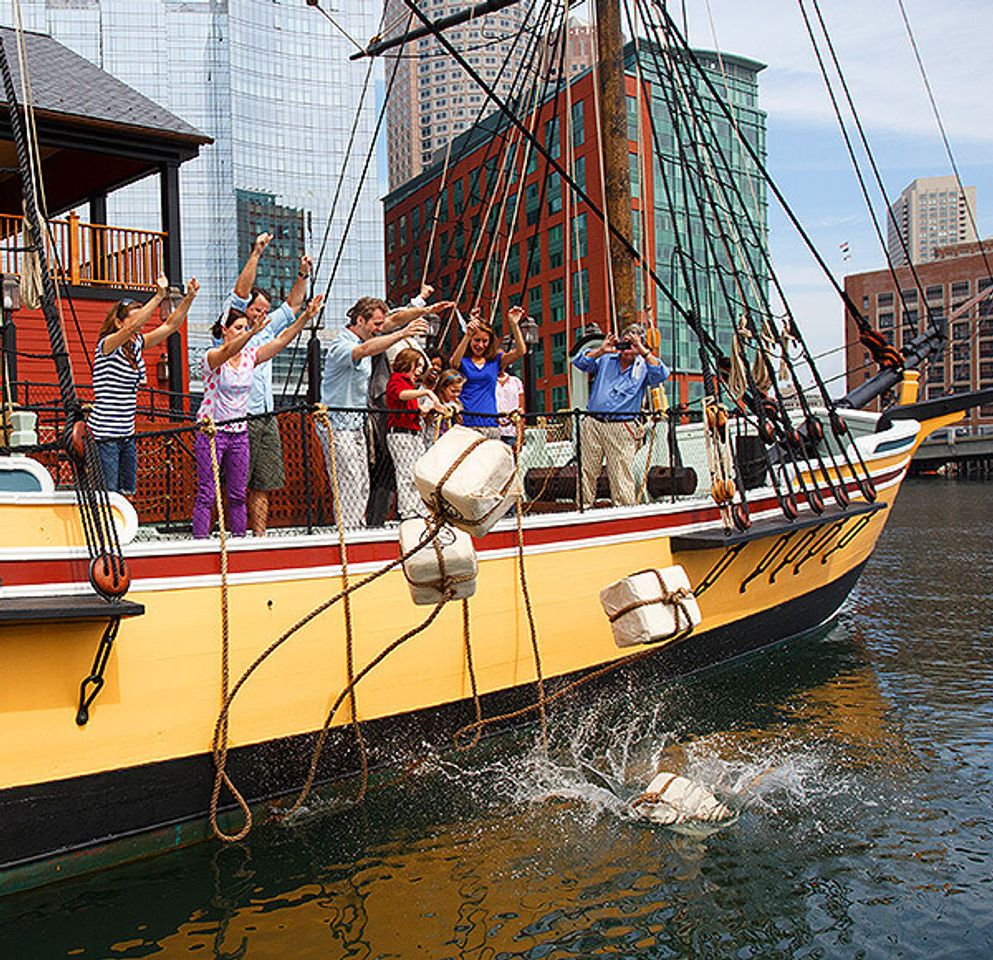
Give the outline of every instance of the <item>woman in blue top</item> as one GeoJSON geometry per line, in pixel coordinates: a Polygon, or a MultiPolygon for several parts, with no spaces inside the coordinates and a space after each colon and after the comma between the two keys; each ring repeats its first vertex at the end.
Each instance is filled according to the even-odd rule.
{"type": "Polygon", "coordinates": [[[451,363],[465,378],[461,399],[464,411],[462,423],[491,438],[500,439],[496,398],[496,384],[499,373],[526,353],[527,348],[519,326],[524,315],[523,307],[515,306],[509,310],[508,317],[514,341],[514,348],[506,353],[499,349],[499,342],[491,326],[481,320],[476,313],[472,314],[465,333],[452,355],[451,363]]]}

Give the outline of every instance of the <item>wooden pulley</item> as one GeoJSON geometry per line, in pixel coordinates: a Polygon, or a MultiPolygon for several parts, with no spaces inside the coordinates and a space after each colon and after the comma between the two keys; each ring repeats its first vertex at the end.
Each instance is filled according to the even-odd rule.
{"type": "Polygon", "coordinates": [[[644,343],[647,348],[654,353],[658,351],[661,344],[661,338],[659,329],[655,326],[651,325],[646,326],[644,343]]]}
{"type": "Polygon", "coordinates": [[[803,439],[797,428],[791,425],[787,430],[787,434],[790,444],[797,449],[801,449],[803,444],[803,439]]]}
{"type": "Polygon", "coordinates": [[[838,483],[834,490],[834,495],[837,505],[843,509],[847,507],[850,503],[850,496],[844,481],[839,479],[838,483]]]}
{"type": "Polygon", "coordinates": [[[810,439],[818,443],[822,441],[824,436],[823,428],[819,420],[815,417],[811,415],[806,419],[805,424],[807,435],[810,439]]]}
{"type": "Polygon", "coordinates": [[[871,477],[863,477],[858,479],[859,488],[867,502],[871,503],[876,501],[878,494],[874,483],[871,477]]]}
{"type": "Polygon", "coordinates": [[[129,590],[131,581],[130,572],[124,558],[118,555],[105,552],[95,557],[91,561],[89,569],[89,578],[92,585],[97,592],[107,598],[116,598],[125,595],[129,590]]]}
{"type": "Polygon", "coordinates": [[[775,440],[775,427],[771,420],[765,419],[760,422],[759,429],[759,433],[761,438],[766,445],[771,445],[775,440]]]}
{"type": "Polygon", "coordinates": [[[743,532],[749,528],[752,522],[746,505],[742,502],[738,502],[732,506],[732,518],[735,526],[738,530],[743,532]]]}
{"type": "Polygon", "coordinates": [[[811,508],[814,513],[819,515],[823,513],[825,509],[825,503],[820,491],[815,487],[812,488],[806,492],[806,499],[811,508]]]}
{"type": "Polygon", "coordinates": [[[833,411],[830,415],[830,422],[832,430],[835,436],[844,436],[848,431],[848,426],[841,416],[837,412],[833,411]]]}
{"type": "Polygon", "coordinates": [[[90,429],[86,421],[81,419],[74,423],[69,434],[68,443],[69,451],[76,460],[80,463],[84,463],[86,458],[86,438],[90,433],[90,429]]]}
{"type": "Polygon", "coordinates": [[[793,493],[789,492],[780,499],[781,508],[784,515],[790,520],[795,520],[799,513],[798,505],[795,497],[793,493]]]}

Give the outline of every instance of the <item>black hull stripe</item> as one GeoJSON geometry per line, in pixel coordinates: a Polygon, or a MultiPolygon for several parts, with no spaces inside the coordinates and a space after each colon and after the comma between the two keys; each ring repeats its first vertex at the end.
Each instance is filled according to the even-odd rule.
{"type": "MultiPolygon", "coordinates": [[[[210,754],[199,755],[0,791],[0,894],[177,846],[206,835],[204,824],[214,775],[210,754]],[[116,851],[96,853],[95,849],[121,839],[116,851]]],[[[719,629],[699,634],[607,676],[663,679],[685,675],[805,633],[832,617],[847,597],[862,571],[862,564],[826,586],[719,629]]],[[[295,792],[305,777],[315,733],[238,748],[229,753],[228,771],[253,803],[295,792]]],[[[372,764],[398,763],[420,751],[422,743],[450,744],[453,730],[473,719],[472,702],[465,700],[408,714],[365,722],[372,764]]],[[[359,767],[350,729],[338,728],[326,746],[318,775],[321,780],[343,779],[359,767]]],[[[533,683],[484,696],[484,717],[534,703],[533,683]]],[[[562,677],[547,683],[548,693],[574,677],[562,677]]]]}

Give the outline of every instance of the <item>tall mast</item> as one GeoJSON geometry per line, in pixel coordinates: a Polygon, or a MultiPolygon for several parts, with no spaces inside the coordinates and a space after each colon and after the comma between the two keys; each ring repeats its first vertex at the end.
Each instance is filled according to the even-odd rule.
{"type": "MultiPolygon", "coordinates": [[[[610,226],[626,239],[633,237],[624,59],[620,9],[618,0],[596,0],[596,23],[601,121],[600,137],[605,188],[604,207],[610,226]]],[[[615,235],[610,237],[609,250],[613,281],[614,313],[618,329],[637,318],[635,298],[635,268],[629,251],[615,235]]]]}

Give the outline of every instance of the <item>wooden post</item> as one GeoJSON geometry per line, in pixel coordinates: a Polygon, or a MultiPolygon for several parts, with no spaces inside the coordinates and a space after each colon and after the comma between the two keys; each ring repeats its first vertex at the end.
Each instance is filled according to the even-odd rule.
{"type": "Polygon", "coordinates": [[[79,285],[81,273],[80,266],[80,251],[79,218],[75,211],[71,211],[68,217],[68,239],[69,281],[71,285],[79,285]]]}
{"type": "MultiPolygon", "coordinates": [[[[172,283],[182,288],[183,284],[181,259],[179,185],[179,166],[175,163],[165,163],[160,168],[162,230],[167,233],[164,252],[164,272],[172,283]]],[[[183,413],[183,373],[186,363],[180,334],[176,332],[167,337],[166,345],[168,363],[168,386],[170,394],[170,409],[176,419],[183,413]]]]}
{"type": "MultiPolygon", "coordinates": [[[[597,46],[601,112],[601,126],[600,135],[605,186],[604,208],[611,226],[630,241],[633,235],[632,200],[631,200],[623,40],[618,0],[596,0],[597,46]]],[[[635,300],[634,264],[631,255],[615,237],[610,237],[609,249],[613,278],[613,301],[617,332],[637,318],[635,300]]]]}

